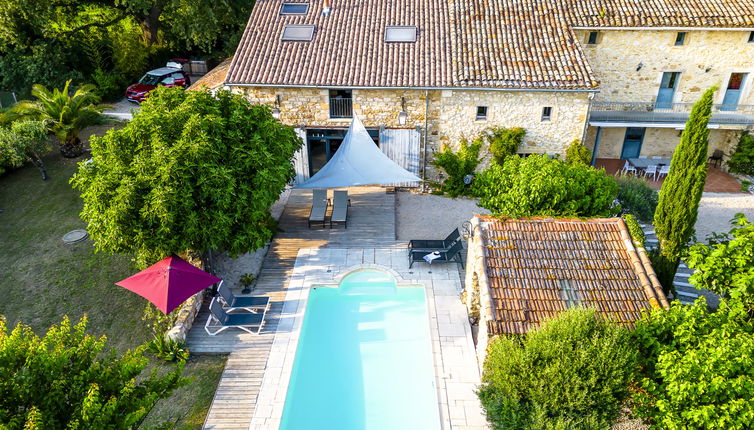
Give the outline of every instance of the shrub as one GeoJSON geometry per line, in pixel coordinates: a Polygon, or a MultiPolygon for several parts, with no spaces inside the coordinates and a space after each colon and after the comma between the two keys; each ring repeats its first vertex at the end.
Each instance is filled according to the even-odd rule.
{"type": "Polygon", "coordinates": [[[754,366],[751,361],[754,351],[754,335],[751,321],[743,309],[732,302],[726,303],[718,312],[708,313],[705,298],[701,297],[691,306],[674,301],[669,310],[655,309],[637,323],[634,333],[640,352],[641,375],[638,379],[634,397],[635,412],[656,428],[669,429],[749,429],[754,419],[754,366]]]}
{"type": "Polygon", "coordinates": [[[615,214],[615,210],[612,206],[617,190],[617,183],[602,170],[578,164],[568,164],[558,159],[552,159],[542,155],[532,155],[525,158],[517,157],[509,157],[502,166],[494,164],[477,176],[475,184],[475,194],[480,197],[480,205],[494,213],[512,217],[535,216],[573,216],[580,217],[607,216],[615,214]]]}
{"type": "Polygon", "coordinates": [[[637,357],[627,330],[603,319],[593,309],[574,309],[565,312],[520,338],[508,337],[495,338],[490,344],[482,379],[482,384],[478,394],[487,417],[496,429],[595,428],[607,428],[618,415],[624,399],[629,395],[629,383],[634,377],[637,357]]]}
{"type": "Polygon", "coordinates": [[[641,227],[636,219],[632,214],[626,214],[622,217],[625,223],[634,242],[640,244],[641,247],[645,247],[646,237],[641,227]]]}
{"type": "Polygon", "coordinates": [[[754,176],[754,136],[745,131],[741,136],[735,150],[727,162],[730,172],[754,176]]]}
{"type": "Polygon", "coordinates": [[[742,302],[750,309],[754,309],[754,223],[750,222],[741,214],[737,214],[733,222],[734,226],[729,234],[718,235],[706,244],[699,243],[694,245],[688,250],[685,260],[689,267],[695,270],[689,282],[696,287],[710,290],[719,295],[733,298],[742,302]]]}
{"type": "Polygon", "coordinates": [[[446,172],[447,176],[439,188],[441,192],[447,194],[453,198],[462,195],[467,195],[471,193],[471,186],[465,183],[464,178],[468,175],[474,174],[476,168],[480,162],[479,155],[483,141],[479,138],[470,144],[465,140],[461,140],[458,152],[453,152],[446,144],[442,147],[440,152],[436,153],[432,164],[437,167],[441,168],[446,172]]]}
{"type": "Polygon", "coordinates": [[[126,78],[121,74],[117,72],[108,72],[98,68],[92,75],[92,81],[96,87],[95,92],[103,101],[114,101],[123,97],[127,83],[126,78]]]}
{"type": "Polygon", "coordinates": [[[590,165],[591,163],[592,154],[590,150],[581,144],[581,139],[576,139],[569,145],[566,151],[565,161],[569,163],[574,164],[590,165]]]}
{"type": "Polygon", "coordinates": [[[519,147],[526,133],[525,129],[520,127],[510,128],[499,127],[488,130],[487,135],[487,139],[489,143],[489,149],[495,160],[498,164],[503,164],[506,158],[512,155],[516,155],[519,147]]]}
{"type": "Polygon", "coordinates": [[[180,376],[185,362],[181,361],[166,372],[145,372],[149,360],[143,355],[145,347],[141,346],[121,354],[105,349],[107,339],[103,336],[98,338],[86,334],[86,318],[74,325],[65,316],[60,324],[51,328],[44,337],[39,337],[27,326],[20,324],[9,333],[4,321],[0,318],[0,408],[0,428],[7,430],[36,429],[119,429],[136,428],[158,400],[169,397],[174,390],[187,382],[180,376]]]}
{"type": "Polygon", "coordinates": [[[621,206],[623,213],[631,214],[645,221],[652,222],[658,202],[658,193],[647,185],[646,180],[633,176],[626,175],[615,178],[618,184],[617,199],[621,206]]]}

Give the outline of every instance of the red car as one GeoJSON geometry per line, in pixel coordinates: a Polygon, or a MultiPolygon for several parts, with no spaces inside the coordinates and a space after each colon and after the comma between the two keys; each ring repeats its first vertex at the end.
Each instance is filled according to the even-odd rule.
{"type": "Polygon", "coordinates": [[[126,98],[130,101],[138,103],[142,102],[148,97],[148,93],[159,86],[173,87],[178,86],[186,88],[190,85],[189,75],[179,68],[173,67],[163,67],[147,72],[139,81],[139,82],[128,87],[126,91],[126,98]]]}

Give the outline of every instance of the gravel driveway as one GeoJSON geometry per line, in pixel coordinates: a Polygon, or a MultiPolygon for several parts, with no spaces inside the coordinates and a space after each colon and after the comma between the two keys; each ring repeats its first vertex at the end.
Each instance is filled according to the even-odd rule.
{"type": "Polygon", "coordinates": [[[463,223],[470,220],[474,214],[489,214],[488,210],[478,207],[475,200],[464,198],[453,199],[437,195],[412,193],[405,190],[397,193],[396,224],[396,234],[398,240],[424,239],[441,239],[448,235],[454,228],[458,227],[460,232],[463,223]]]}
{"type": "Polygon", "coordinates": [[[743,213],[747,217],[749,221],[754,221],[754,195],[749,194],[705,193],[703,193],[699,209],[697,222],[695,227],[696,231],[697,241],[704,242],[706,237],[713,232],[720,233],[726,233],[731,229],[730,221],[736,213],[743,213]]]}

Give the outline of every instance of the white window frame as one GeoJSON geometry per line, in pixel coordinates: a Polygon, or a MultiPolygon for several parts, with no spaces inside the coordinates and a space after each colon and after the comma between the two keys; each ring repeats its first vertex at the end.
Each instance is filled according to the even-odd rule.
{"type": "Polygon", "coordinates": [[[397,25],[393,26],[386,26],[385,30],[384,39],[385,43],[416,43],[418,36],[418,30],[416,26],[402,26],[397,25]],[[413,30],[413,39],[407,40],[402,39],[398,40],[389,40],[388,34],[391,30],[399,31],[402,30],[413,30]]]}

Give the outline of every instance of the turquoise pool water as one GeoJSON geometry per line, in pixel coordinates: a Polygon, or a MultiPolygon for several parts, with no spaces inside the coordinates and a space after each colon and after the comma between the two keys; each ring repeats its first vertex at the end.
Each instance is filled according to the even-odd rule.
{"type": "Polygon", "coordinates": [[[338,288],[320,287],[311,290],[298,345],[280,428],[287,430],[358,430],[362,429],[397,430],[434,430],[440,428],[425,292],[423,287],[397,288],[391,277],[377,270],[356,271],[345,277],[338,288]]]}

